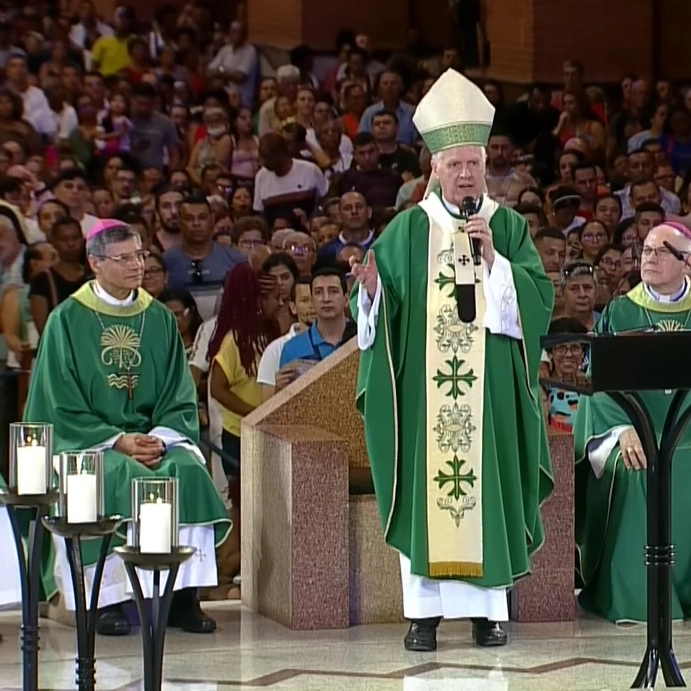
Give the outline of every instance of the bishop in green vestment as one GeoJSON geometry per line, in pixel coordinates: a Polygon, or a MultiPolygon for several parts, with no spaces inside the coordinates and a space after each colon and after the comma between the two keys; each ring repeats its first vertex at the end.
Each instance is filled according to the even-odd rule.
{"type": "Polygon", "coordinates": [[[507,639],[498,622],[508,620],[506,590],[530,571],[530,557],[542,544],[544,537],[539,508],[551,491],[553,482],[538,384],[539,338],[548,331],[554,293],[523,218],[487,197],[484,175],[485,149],[494,111],[479,88],[451,69],[438,80],[416,110],[415,123],[433,154],[433,176],[441,185],[418,206],[398,215],[374,244],[366,266],[353,267],[361,286],[353,297],[361,354],[356,403],[364,418],[367,447],[386,542],[400,553],[405,616],[413,622],[404,642],[408,650],[435,650],[439,618],[473,618],[475,641],[480,645],[502,645],[507,639]],[[481,265],[473,266],[470,238],[481,241],[481,265]],[[467,221],[460,214],[469,204],[473,208],[467,221]]]}
{"type": "MultiPolygon", "coordinates": [[[[216,626],[199,608],[195,588],[216,585],[215,547],[225,539],[232,527],[225,506],[211,479],[197,445],[199,432],[195,388],[173,313],[140,288],[146,254],[142,249],[137,232],[117,221],[101,221],[87,237],[87,251],[96,279],[80,289],[52,312],[42,336],[24,414],[25,421],[50,421],[54,426],[54,453],[91,449],[105,449],[105,507],[107,514],[132,518],[131,489],[133,477],[179,477],[180,523],[180,544],[197,547],[195,555],[181,567],[176,581],[173,620],[188,631],[208,632],[216,626]]],[[[102,609],[98,632],[115,635],[129,632],[129,626],[118,604],[132,597],[122,562],[115,554],[109,555],[103,577],[99,603],[102,609]]],[[[56,538],[44,569],[44,588],[49,599],[59,590],[69,610],[75,608],[63,539],[56,538]]],[[[84,547],[84,564],[93,572],[100,542],[95,540],[84,547]]],[[[144,594],[151,597],[151,579],[143,579],[144,594]]],[[[127,524],[114,543],[125,543],[127,524]]]]}
{"type": "MultiPolygon", "coordinates": [[[[586,610],[615,622],[645,622],[647,617],[646,594],[647,575],[643,557],[646,540],[646,461],[641,444],[624,411],[605,394],[599,393],[591,397],[581,396],[574,425],[576,457],[576,535],[579,559],[578,569],[584,585],[579,598],[580,605],[586,610]]],[[[595,328],[596,332],[620,332],[655,327],[663,332],[691,329],[691,287],[684,263],[675,258],[664,245],[665,240],[684,253],[691,251],[690,231],[680,224],[666,223],[651,230],[645,240],[641,260],[641,283],[628,293],[608,303],[595,328]]],[[[676,549],[676,562],[672,572],[672,613],[675,620],[691,618],[691,505],[687,490],[691,484],[691,429],[687,429],[677,449],[672,466],[672,541],[676,549]]],[[[659,438],[673,395],[668,391],[647,391],[639,393],[654,422],[659,438]]],[[[691,404],[691,395],[687,395],[683,408],[691,404]]]]}

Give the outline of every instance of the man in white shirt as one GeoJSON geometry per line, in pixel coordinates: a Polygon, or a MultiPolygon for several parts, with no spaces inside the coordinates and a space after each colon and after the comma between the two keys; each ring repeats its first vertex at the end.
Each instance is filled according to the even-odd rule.
{"type": "Polygon", "coordinates": [[[254,201],[253,208],[257,213],[263,215],[270,226],[281,214],[293,214],[295,208],[301,208],[309,218],[315,208],[317,200],[327,194],[329,185],[322,171],[314,164],[305,160],[293,159],[290,154],[286,140],[278,133],[269,133],[260,139],[259,154],[264,165],[258,172],[255,179],[254,201]]]}
{"type": "Polygon", "coordinates": [[[71,216],[79,222],[85,238],[99,220],[96,216],[92,216],[84,211],[87,198],[87,186],[84,172],[78,168],[64,169],[56,179],[53,185],[53,193],[55,197],[69,208],[71,216]]]}
{"type": "Polygon", "coordinates": [[[241,94],[243,104],[250,108],[254,108],[254,96],[258,66],[258,58],[256,48],[247,41],[247,28],[241,21],[236,21],[231,24],[229,34],[229,43],[220,50],[208,66],[208,75],[217,76],[227,80],[229,86],[236,86],[241,94]]]}
{"type": "Polygon", "coordinates": [[[95,7],[91,0],[83,0],[79,11],[80,19],[79,23],[73,25],[70,34],[70,41],[80,48],[89,50],[97,38],[103,36],[112,36],[114,32],[112,27],[98,20],[95,7]]]}
{"type": "Polygon", "coordinates": [[[57,144],[68,139],[72,133],[79,126],[77,114],[75,108],[67,103],[65,99],[65,91],[62,83],[58,80],[51,79],[45,86],[44,90],[49,106],[49,114],[50,120],[46,119],[45,130],[48,137],[57,144]]]}
{"type": "Polygon", "coordinates": [[[258,368],[257,381],[261,386],[263,402],[267,400],[294,380],[296,372],[296,367],[293,363],[279,370],[281,356],[285,343],[310,327],[316,317],[311,295],[311,276],[300,276],[292,287],[289,305],[291,312],[298,320],[285,335],[278,338],[268,345],[261,358],[258,368]]]}
{"type": "Polygon", "coordinates": [[[23,118],[33,126],[39,134],[49,135],[53,125],[52,112],[43,91],[29,83],[29,75],[26,55],[22,52],[11,54],[6,67],[6,83],[22,97],[24,108],[23,118]]]}

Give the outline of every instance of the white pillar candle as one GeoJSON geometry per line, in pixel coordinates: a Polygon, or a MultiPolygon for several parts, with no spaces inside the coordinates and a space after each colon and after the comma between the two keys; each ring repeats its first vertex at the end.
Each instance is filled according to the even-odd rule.
{"type": "Polygon", "coordinates": [[[97,482],[97,477],[93,474],[82,473],[68,475],[66,488],[67,496],[67,519],[68,523],[94,523],[98,521],[97,482]]]}
{"type": "Polygon", "coordinates": [[[155,502],[148,502],[140,505],[139,541],[140,553],[169,553],[171,549],[171,543],[172,507],[170,503],[164,502],[160,498],[155,502]]]}
{"type": "Polygon", "coordinates": [[[17,466],[16,470],[17,476],[17,494],[22,495],[38,495],[45,494],[47,488],[46,467],[46,448],[43,446],[23,446],[16,449],[16,454],[17,466]]]}

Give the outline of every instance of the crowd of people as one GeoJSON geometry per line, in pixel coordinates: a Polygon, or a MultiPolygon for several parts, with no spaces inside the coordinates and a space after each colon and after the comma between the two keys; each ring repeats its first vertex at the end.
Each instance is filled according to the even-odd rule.
{"type": "MultiPolygon", "coordinates": [[[[116,219],[140,233],[145,290],[173,312],[199,393],[199,418],[223,464],[221,484],[231,477],[229,511],[239,521],[240,420],[356,334],[348,305],[352,260],[359,262],[396,215],[424,199],[432,161],[411,120],[417,103],[446,68],[463,69],[457,48],[433,50],[412,31],[402,49],[389,56],[378,54],[367,35],[344,30],[338,37],[334,59],[319,59],[306,45],[294,48],[283,65],[271,67],[261,56],[241,20],[219,26],[204,3],[157,7],[153,24],[140,23],[133,7],[119,7],[112,17],[98,17],[91,0],[83,0],[73,17],[32,2],[4,2],[0,8],[0,191],[0,325],[1,329],[0,426],[3,435],[17,405],[16,372],[29,368],[50,313],[91,277],[84,240],[100,219],[116,219]]],[[[505,100],[500,84],[486,80],[480,86],[497,111],[487,150],[487,194],[523,216],[557,295],[551,332],[589,331],[607,302],[639,283],[638,265],[647,232],[666,218],[691,224],[691,94],[662,79],[654,84],[627,74],[613,90],[587,85],[583,64],[567,60],[561,89],[536,83],[514,101],[505,100]]],[[[573,382],[586,370],[587,354],[580,346],[561,346],[543,354],[544,374],[573,382]]],[[[570,431],[577,396],[553,386],[544,390],[545,413],[551,426],[570,431]]],[[[228,548],[229,584],[239,573],[239,530],[234,530],[228,548]]]]}

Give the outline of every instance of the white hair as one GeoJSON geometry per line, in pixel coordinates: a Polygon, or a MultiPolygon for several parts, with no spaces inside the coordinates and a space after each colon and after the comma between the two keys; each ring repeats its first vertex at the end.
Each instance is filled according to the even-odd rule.
{"type": "Polygon", "coordinates": [[[283,250],[286,250],[291,235],[299,235],[303,236],[308,239],[311,243],[315,251],[317,249],[315,241],[310,234],[304,231],[297,230],[290,228],[292,229],[284,229],[287,231],[291,231],[286,233],[285,237],[283,238],[282,245],[283,250]]]}
{"type": "MultiPolygon", "coordinates": [[[[480,155],[480,164],[482,168],[484,183],[482,192],[487,195],[488,191],[486,181],[486,167],[487,155],[485,146],[475,145],[469,145],[462,148],[476,149],[480,155]]],[[[441,163],[442,163],[447,154],[457,150],[459,147],[453,147],[455,148],[445,150],[432,154],[431,159],[433,170],[441,163]]]]}
{"type": "Polygon", "coordinates": [[[300,72],[299,68],[293,65],[281,65],[276,71],[276,75],[277,81],[281,82],[283,81],[298,80],[300,77],[300,72]]]}

